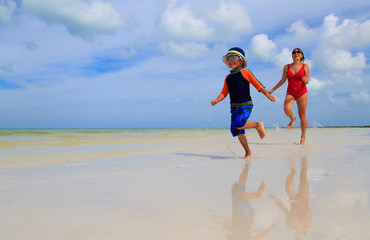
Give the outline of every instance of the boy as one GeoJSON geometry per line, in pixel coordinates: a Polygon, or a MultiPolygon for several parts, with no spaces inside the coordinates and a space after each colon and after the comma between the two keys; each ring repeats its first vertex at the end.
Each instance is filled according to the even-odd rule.
{"type": "Polygon", "coordinates": [[[230,92],[231,118],[231,125],[230,129],[233,136],[234,137],[238,136],[238,138],[245,151],[244,159],[248,158],[251,154],[251,152],[246,138],[244,129],[255,128],[258,132],[261,139],[263,139],[265,135],[264,125],[263,122],[257,122],[248,121],[253,105],[250,93],[250,83],[260,92],[262,92],[267,98],[273,102],[275,102],[275,97],[269,94],[262,84],[256,79],[250,70],[244,69],[247,65],[247,61],[245,59],[245,53],[241,48],[233,47],[227,53],[222,59],[222,60],[228,67],[232,69],[225,79],[223,89],[217,98],[212,100],[211,103],[213,106],[222,101],[230,92]]]}

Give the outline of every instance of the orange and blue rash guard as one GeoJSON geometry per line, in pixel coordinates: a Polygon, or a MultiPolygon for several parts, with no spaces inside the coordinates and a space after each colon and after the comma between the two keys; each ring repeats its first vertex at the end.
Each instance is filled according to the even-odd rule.
{"type": "Polygon", "coordinates": [[[231,71],[225,78],[224,85],[222,90],[219,96],[225,98],[230,93],[230,103],[232,106],[253,105],[252,100],[250,94],[250,83],[256,88],[258,92],[264,87],[262,83],[258,81],[251,71],[247,69],[237,69],[231,71]]]}

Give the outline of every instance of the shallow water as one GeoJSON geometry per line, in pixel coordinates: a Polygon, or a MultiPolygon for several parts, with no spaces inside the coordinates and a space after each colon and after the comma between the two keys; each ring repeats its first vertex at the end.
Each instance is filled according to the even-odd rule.
{"type": "Polygon", "coordinates": [[[272,128],[267,130],[267,137],[261,141],[254,130],[246,131],[253,156],[247,161],[241,158],[243,151],[236,138],[232,138],[227,129],[76,129],[0,130],[0,234],[5,239],[205,239],[276,239],[370,239],[369,223],[370,219],[369,192],[370,188],[369,160],[370,128],[309,128],[307,135],[307,145],[299,146],[299,129],[292,130],[272,128]]]}

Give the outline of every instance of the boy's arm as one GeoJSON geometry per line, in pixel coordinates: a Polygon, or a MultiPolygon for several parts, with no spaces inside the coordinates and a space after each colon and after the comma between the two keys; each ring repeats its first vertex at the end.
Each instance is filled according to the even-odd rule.
{"type": "Polygon", "coordinates": [[[247,70],[243,71],[242,72],[242,73],[245,79],[253,85],[258,91],[263,93],[270,101],[275,102],[276,100],[274,96],[270,95],[270,94],[265,88],[262,83],[257,80],[251,71],[247,70]]]}
{"type": "Polygon", "coordinates": [[[215,99],[211,100],[211,102],[212,106],[216,105],[218,103],[224,99],[224,98],[221,94],[215,99]]]}
{"type": "Polygon", "coordinates": [[[223,88],[221,92],[217,98],[212,100],[211,101],[212,106],[216,105],[218,103],[224,99],[228,94],[229,90],[228,92],[228,87],[226,81],[227,75],[224,82],[224,84],[223,88]]]}
{"type": "Polygon", "coordinates": [[[251,71],[246,69],[244,69],[241,71],[244,78],[256,88],[256,90],[260,92],[262,88],[264,88],[263,84],[257,80],[257,79],[251,71]]]}

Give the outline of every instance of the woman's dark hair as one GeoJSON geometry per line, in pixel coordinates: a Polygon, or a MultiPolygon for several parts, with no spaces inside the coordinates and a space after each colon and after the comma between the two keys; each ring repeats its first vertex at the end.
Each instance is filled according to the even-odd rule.
{"type": "Polygon", "coordinates": [[[294,48],[293,52],[292,50],[292,55],[294,51],[300,51],[302,54],[301,63],[303,63],[305,59],[303,51],[299,48],[294,48]]]}

